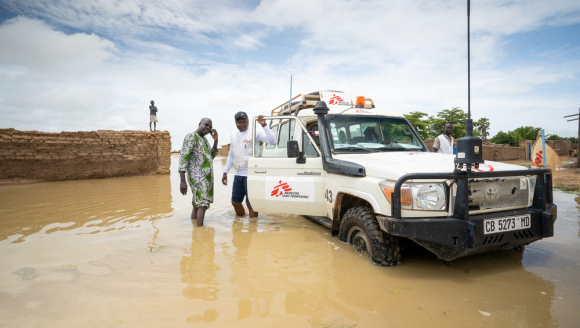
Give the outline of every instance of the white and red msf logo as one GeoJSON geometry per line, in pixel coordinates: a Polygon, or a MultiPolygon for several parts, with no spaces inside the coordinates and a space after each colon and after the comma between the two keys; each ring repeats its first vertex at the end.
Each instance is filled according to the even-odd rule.
{"type": "Polygon", "coordinates": [[[341,97],[334,94],[333,93],[333,97],[331,97],[328,103],[331,105],[335,105],[340,104],[338,103],[343,101],[343,99],[341,97]]]}
{"type": "Polygon", "coordinates": [[[288,184],[289,183],[282,183],[281,179],[279,182],[279,185],[275,186],[271,193],[271,197],[272,196],[278,197],[284,194],[284,192],[288,192],[293,190],[292,189],[288,184]]]}
{"type": "Polygon", "coordinates": [[[267,200],[283,201],[298,202],[315,202],[315,178],[311,177],[264,177],[264,198],[267,200]]]}

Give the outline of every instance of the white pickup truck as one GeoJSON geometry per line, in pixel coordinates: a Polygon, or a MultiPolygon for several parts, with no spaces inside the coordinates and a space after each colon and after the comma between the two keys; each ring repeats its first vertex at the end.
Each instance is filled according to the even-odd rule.
{"type": "MultiPolygon", "coordinates": [[[[522,251],[525,245],[540,239],[553,236],[553,228],[557,215],[557,208],[552,199],[552,177],[549,169],[529,169],[519,166],[489,161],[470,172],[455,170],[454,156],[431,153],[406,118],[399,113],[377,109],[370,98],[359,97],[354,107],[346,94],[336,91],[322,91],[304,95],[299,95],[274,109],[266,119],[277,139],[277,145],[256,143],[249,164],[248,194],[254,210],[265,213],[279,213],[305,215],[330,229],[341,241],[351,244],[358,251],[367,253],[376,265],[395,265],[401,263],[400,245],[404,242],[414,241],[447,262],[467,255],[511,248],[522,251]]],[[[254,119],[253,131],[260,127],[254,119]]]]}

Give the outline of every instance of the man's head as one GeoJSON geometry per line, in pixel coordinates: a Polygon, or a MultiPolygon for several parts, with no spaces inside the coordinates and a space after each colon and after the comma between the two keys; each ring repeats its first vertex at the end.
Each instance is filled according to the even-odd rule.
{"type": "Polygon", "coordinates": [[[151,105],[154,105],[154,101],[152,100],[150,101],[151,105]]]}
{"type": "Polygon", "coordinates": [[[445,135],[450,136],[453,132],[453,124],[451,122],[447,122],[446,124],[445,122],[444,131],[445,135]]]}
{"type": "Polygon", "coordinates": [[[345,132],[341,130],[339,133],[338,138],[339,136],[339,141],[341,144],[345,144],[346,142],[346,136],[345,132]]]}
{"type": "Polygon", "coordinates": [[[364,132],[365,140],[365,141],[369,141],[371,142],[375,140],[375,132],[373,128],[369,127],[367,127],[364,132]]]}
{"type": "Polygon", "coordinates": [[[247,130],[248,126],[248,122],[249,122],[247,114],[244,112],[241,111],[235,114],[235,118],[236,126],[240,132],[243,132],[247,130]]]}
{"type": "Polygon", "coordinates": [[[203,137],[204,136],[210,133],[212,129],[212,123],[211,119],[207,118],[202,118],[199,124],[197,131],[198,134],[203,137]]]}

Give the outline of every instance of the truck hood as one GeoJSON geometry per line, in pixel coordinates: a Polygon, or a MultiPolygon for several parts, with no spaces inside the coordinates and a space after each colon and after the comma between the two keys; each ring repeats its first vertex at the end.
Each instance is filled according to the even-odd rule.
{"type": "MultiPolygon", "coordinates": [[[[380,153],[367,153],[363,154],[359,153],[334,155],[333,158],[353,162],[361,165],[365,167],[367,176],[377,177],[384,179],[397,180],[400,176],[410,173],[437,173],[452,172],[454,168],[454,163],[455,155],[442,154],[426,152],[384,152],[380,153]]],[[[480,171],[526,170],[528,168],[524,166],[503,163],[491,161],[485,161],[485,164],[480,164],[480,171]]]]}

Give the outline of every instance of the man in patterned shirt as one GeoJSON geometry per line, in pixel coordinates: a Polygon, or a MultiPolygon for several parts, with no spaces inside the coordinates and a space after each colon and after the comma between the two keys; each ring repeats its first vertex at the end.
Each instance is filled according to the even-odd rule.
{"type": "Polygon", "coordinates": [[[196,219],[198,228],[203,226],[204,217],[206,211],[213,202],[214,188],[213,160],[217,154],[218,136],[217,131],[212,128],[212,121],[208,118],[203,118],[200,122],[197,130],[186,135],[181,151],[179,165],[179,171],[181,179],[180,190],[184,196],[187,192],[186,176],[193,194],[193,201],[192,199],[193,210],[191,216],[192,223],[196,219]],[[210,133],[214,141],[213,147],[211,149],[205,136],[210,133]]]}

